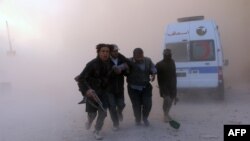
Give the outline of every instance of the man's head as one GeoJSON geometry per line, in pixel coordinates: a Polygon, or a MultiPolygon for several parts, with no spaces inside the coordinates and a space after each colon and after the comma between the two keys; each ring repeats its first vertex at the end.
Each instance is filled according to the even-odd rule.
{"type": "Polygon", "coordinates": [[[135,60],[136,61],[142,61],[144,58],[143,50],[140,48],[135,48],[133,52],[133,57],[135,60]]]}
{"type": "Polygon", "coordinates": [[[110,55],[111,47],[107,44],[100,43],[102,44],[98,44],[96,47],[98,57],[103,61],[107,61],[109,59],[110,55]]]}
{"type": "Polygon", "coordinates": [[[172,55],[171,50],[169,49],[164,49],[163,53],[164,59],[171,59],[172,55]]]}
{"type": "Polygon", "coordinates": [[[111,56],[111,57],[116,58],[117,58],[119,53],[118,52],[119,49],[117,45],[113,44],[109,45],[112,47],[111,56]]]}

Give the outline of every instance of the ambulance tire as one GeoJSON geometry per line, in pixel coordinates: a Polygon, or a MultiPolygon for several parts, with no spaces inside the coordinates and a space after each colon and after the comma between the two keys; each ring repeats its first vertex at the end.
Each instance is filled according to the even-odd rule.
{"type": "Polygon", "coordinates": [[[224,83],[221,83],[217,88],[215,94],[216,94],[215,97],[216,95],[216,99],[220,100],[224,100],[224,83]]]}

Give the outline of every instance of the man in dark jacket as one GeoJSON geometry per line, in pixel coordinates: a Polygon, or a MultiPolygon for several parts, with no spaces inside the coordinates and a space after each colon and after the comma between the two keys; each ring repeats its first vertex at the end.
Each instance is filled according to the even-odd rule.
{"type": "Polygon", "coordinates": [[[123,120],[123,116],[122,112],[125,106],[124,95],[124,76],[128,67],[126,62],[126,58],[121,54],[118,51],[118,46],[113,44],[111,45],[113,49],[111,52],[111,60],[115,74],[111,79],[112,87],[111,85],[111,90],[108,96],[109,96],[109,110],[111,118],[113,122],[113,130],[115,131],[119,129],[119,121],[121,121],[123,120]]]}
{"type": "Polygon", "coordinates": [[[96,46],[97,52],[97,57],[91,61],[87,63],[86,67],[84,69],[81,73],[78,78],[78,83],[79,89],[83,96],[87,97],[86,107],[86,111],[88,114],[88,122],[86,123],[86,127],[88,130],[91,126],[91,125],[97,114],[98,113],[97,119],[96,122],[94,135],[97,140],[103,139],[102,138],[102,137],[99,133],[103,126],[105,117],[107,116],[106,112],[108,105],[108,94],[107,94],[110,90],[111,85],[110,80],[110,78],[113,72],[112,66],[110,58],[110,53],[111,49],[109,45],[105,44],[99,44],[96,46]],[[102,104],[102,105],[98,104],[98,98],[99,98],[102,104]]]}
{"type": "Polygon", "coordinates": [[[169,117],[169,112],[172,105],[173,101],[177,100],[176,94],[177,96],[177,90],[176,86],[177,82],[176,77],[176,68],[174,60],[172,59],[171,50],[169,49],[165,49],[163,52],[163,60],[162,60],[156,64],[157,71],[157,75],[158,83],[160,91],[160,96],[164,99],[163,103],[164,119],[165,122],[169,122],[171,119],[170,115],[169,117]]]}
{"type": "Polygon", "coordinates": [[[144,57],[143,50],[140,48],[135,48],[133,52],[133,58],[131,58],[131,62],[133,62],[133,64],[129,66],[129,72],[127,76],[127,80],[128,86],[127,86],[130,99],[132,103],[133,110],[135,118],[136,125],[140,125],[142,119],[145,125],[145,126],[149,126],[149,124],[148,117],[151,110],[152,104],[152,86],[149,81],[154,81],[155,75],[156,73],[156,69],[153,63],[150,58],[146,57],[144,57]]]}

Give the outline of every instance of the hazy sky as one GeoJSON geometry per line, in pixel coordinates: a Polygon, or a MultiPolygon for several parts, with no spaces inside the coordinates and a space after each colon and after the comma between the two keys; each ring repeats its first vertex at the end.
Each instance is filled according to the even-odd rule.
{"type": "Polygon", "coordinates": [[[248,56],[250,51],[249,45],[250,21],[250,0],[162,0],[83,0],[0,0],[0,82],[10,82],[16,88],[22,89],[31,86],[38,88],[45,87],[74,89],[76,85],[73,80],[74,76],[81,72],[86,63],[91,59],[96,56],[95,45],[101,42],[106,43],[114,43],[118,45],[122,53],[129,57],[132,55],[132,50],[136,47],[141,47],[145,50],[145,55],[151,57],[154,62],[158,61],[162,58],[161,54],[163,43],[164,28],[169,23],[176,22],[176,18],[199,15],[204,15],[206,19],[212,19],[216,21],[220,29],[225,58],[229,60],[229,66],[225,68],[225,77],[227,85],[249,82],[250,60],[248,56]],[[6,53],[9,49],[6,27],[6,21],[8,22],[13,49],[17,52],[15,56],[8,56],[6,53]]]}

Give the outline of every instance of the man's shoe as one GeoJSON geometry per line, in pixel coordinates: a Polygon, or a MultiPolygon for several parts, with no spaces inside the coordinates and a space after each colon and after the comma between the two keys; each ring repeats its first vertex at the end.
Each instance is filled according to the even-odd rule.
{"type": "Polygon", "coordinates": [[[148,120],[146,119],[143,120],[145,126],[147,127],[151,125],[150,124],[148,120]]]}
{"type": "Polygon", "coordinates": [[[104,138],[100,135],[99,131],[94,131],[94,136],[96,140],[102,140],[104,138]]]}
{"type": "Polygon", "coordinates": [[[136,121],[135,124],[136,126],[140,126],[141,124],[141,122],[140,121],[136,121]]]}
{"type": "Polygon", "coordinates": [[[119,127],[117,126],[113,126],[113,131],[118,131],[119,129],[119,127]]]}

